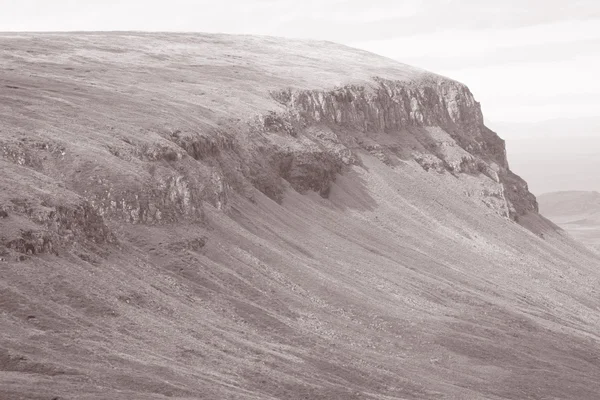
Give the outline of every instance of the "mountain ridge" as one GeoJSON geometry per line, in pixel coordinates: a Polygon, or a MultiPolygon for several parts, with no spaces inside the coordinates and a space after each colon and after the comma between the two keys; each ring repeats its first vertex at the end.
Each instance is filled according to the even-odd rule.
{"type": "Polygon", "coordinates": [[[0,59],[0,164],[5,172],[0,179],[0,302],[3,331],[0,335],[0,396],[45,398],[134,398],[347,399],[462,398],[519,399],[528,396],[591,399],[598,393],[600,315],[595,291],[600,281],[598,256],[572,240],[537,212],[537,203],[524,181],[509,171],[503,141],[483,124],[481,109],[466,85],[345,46],[270,38],[180,34],[0,34],[6,57],[0,59]]]}
{"type": "MultiPolygon", "coordinates": [[[[328,109],[321,110],[321,116],[315,121],[310,121],[306,112],[297,112],[296,105],[282,104],[288,109],[281,115],[277,115],[277,104],[268,105],[262,100],[257,103],[254,93],[251,98],[246,95],[252,107],[253,111],[247,110],[246,115],[247,122],[241,119],[241,124],[230,121],[221,121],[216,127],[213,120],[221,118],[216,113],[228,112],[224,110],[199,108],[195,112],[204,117],[188,129],[184,126],[170,128],[170,132],[164,132],[165,127],[151,127],[150,130],[163,130],[159,134],[158,143],[142,143],[141,150],[133,150],[140,153],[131,155],[139,158],[158,159],[165,157],[181,157],[187,153],[194,158],[209,156],[219,156],[214,152],[231,151],[219,147],[241,145],[239,137],[228,137],[227,131],[240,132],[247,130],[246,123],[254,124],[249,128],[274,133],[294,133],[286,129],[292,129],[297,123],[319,125],[346,125],[348,121],[339,121],[330,113],[336,113],[345,107],[346,117],[351,116],[355,130],[372,131],[376,133],[391,130],[397,132],[411,128],[421,129],[423,126],[440,125],[453,132],[468,132],[466,137],[456,133],[452,139],[443,139],[445,148],[423,149],[423,145],[434,147],[439,144],[440,138],[432,138],[430,133],[424,131],[412,133],[413,139],[411,145],[416,151],[412,158],[418,159],[427,168],[460,172],[462,168],[476,172],[480,169],[487,173],[492,180],[502,180],[501,185],[493,189],[488,189],[492,194],[483,200],[491,204],[505,202],[506,206],[494,204],[494,207],[505,208],[499,211],[515,218],[528,212],[537,212],[537,206],[533,197],[528,191],[526,183],[508,169],[503,141],[485,127],[479,106],[465,86],[456,82],[427,72],[402,65],[383,58],[374,58],[384,64],[391,72],[380,74],[384,76],[391,73],[394,80],[388,82],[383,78],[374,79],[360,71],[358,80],[351,75],[344,80],[355,83],[345,83],[336,88],[325,88],[318,96],[327,97],[328,109]],[[362,103],[361,107],[370,107],[370,115],[365,115],[359,110],[344,102],[343,97],[337,96],[343,92],[352,98],[352,87],[360,93],[362,103]],[[472,149],[466,149],[462,157],[456,153],[469,146],[477,146],[476,151],[487,160],[475,159],[469,155],[472,149]],[[410,77],[414,77],[412,82],[400,83],[410,77]],[[360,124],[373,124],[373,127],[359,127],[360,124]],[[422,115],[435,107],[435,110],[427,115],[422,115]],[[170,148],[173,143],[178,146],[177,150],[170,148]],[[490,154],[483,154],[491,145],[490,154]],[[444,94],[436,92],[438,90],[450,91],[444,94]],[[489,161],[496,165],[483,166],[489,161]],[[461,122],[462,114],[466,114],[466,119],[461,122]],[[320,124],[320,118],[326,120],[324,124],[320,124]],[[432,101],[437,104],[424,104],[432,101]],[[467,137],[474,134],[477,138],[467,137]],[[463,143],[451,143],[458,140],[463,143]],[[181,153],[182,148],[186,153],[181,153]],[[381,112],[383,116],[377,116],[381,112]]],[[[233,176],[232,181],[248,180],[259,186],[259,190],[268,191],[271,196],[281,197],[282,187],[277,182],[282,171],[274,171],[264,164],[258,166],[258,171],[248,171],[243,177],[233,176]],[[256,182],[255,175],[263,176],[267,170],[271,176],[268,182],[256,182]]],[[[284,138],[279,138],[279,143],[270,137],[271,142],[267,151],[274,154],[259,154],[261,161],[253,160],[254,164],[261,162],[264,157],[284,158],[295,155],[289,149],[299,142],[286,143],[284,138]]],[[[229,71],[224,75],[225,82],[219,82],[220,87],[215,88],[211,85],[207,85],[207,91],[212,90],[232,92],[219,98],[220,103],[224,97],[238,99],[239,90],[230,83],[241,81],[231,77],[229,71]]],[[[212,46],[219,45],[221,41],[231,40],[231,36],[208,35],[197,43],[200,52],[212,50],[212,46]]],[[[322,166],[329,171],[325,173],[332,179],[344,164],[344,160],[339,160],[337,155],[329,154],[328,166],[322,166]]],[[[254,89],[251,93],[267,91],[278,98],[276,103],[281,104],[281,94],[301,93],[308,94],[300,89],[285,89],[274,92],[267,87],[263,88],[258,84],[259,90],[254,89]]],[[[239,72],[235,52],[242,50],[226,47],[231,54],[225,54],[225,58],[233,58],[233,61],[228,61],[226,67],[233,70],[234,75],[239,72]]],[[[337,50],[341,55],[331,60],[345,63],[345,67],[353,65],[346,62],[350,56],[345,53],[356,54],[341,46],[337,50]]],[[[303,52],[313,42],[306,42],[290,40],[283,42],[294,51],[299,51],[292,46],[299,46],[303,52]]],[[[332,132],[329,126],[323,126],[326,135],[330,135],[329,139],[334,138],[338,143],[330,143],[341,151],[340,146],[344,146],[339,135],[331,136],[332,132]]],[[[362,142],[371,142],[366,146],[382,148],[384,152],[390,153],[389,149],[368,137],[355,139],[362,142]]],[[[82,36],[86,39],[100,37],[99,41],[106,40],[118,35],[106,36],[90,34],[82,36]]],[[[311,78],[311,90],[321,90],[313,88],[323,84],[323,80],[311,78]]],[[[186,39],[185,46],[192,47],[194,35],[179,35],[186,39]]],[[[160,46],[156,46],[158,51],[151,50],[146,57],[153,58],[160,57],[160,46]]],[[[312,137],[313,147],[327,148],[322,141],[312,137]]],[[[128,36],[119,38],[124,41],[133,40],[142,40],[148,35],[142,35],[141,38],[134,35],[132,39],[128,36]]],[[[327,182],[315,182],[314,186],[321,190],[326,190],[327,182]]],[[[278,43],[269,43],[274,38],[262,38],[267,41],[266,48],[277,47],[278,43]]],[[[107,204],[123,200],[107,199],[96,200],[107,204]]],[[[12,150],[16,153],[10,155],[13,159],[24,156],[17,150],[12,150]]],[[[110,43],[105,43],[103,52],[110,54],[110,43]]],[[[108,150],[117,153],[123,150],[131,154],[131,149],[118,150],[119,146],[114,146],[118,149],[108,150]]],[[[310,150],[302,152],[303,157],[312,157],[310,150]]],[[[251,43],[258,40],[252,37],[242,37],[251,43]]],[[[360,61],[354,69],[363,68],[364,61],[360,61]]],[[[312,69],[320,68],[322,63],[317,65],[309,64],[312,69]]],[[[241,164],[252,165],[248,160],[242,160],[241,164]]],[[[77,57],[67,52],[64,57],[77,57]]],[[[165,82],[170,85],[177,84],[177,82],[165,82]]],[[[206,99],[214,104],[216,99],[206,99]]],[[[312,99],[312,106],[319,105],[312,99]]],[[[247,138],[246,146],[253,139],[247,138]]],[[[4,151],[11,151],[5,144],[4,151]]],[[[237,156],[244,151],[236,150],[237,156]]],[[[118,96],[113,100],[117,101],[123,96],[118,96]]],[[[290,166],[281,166],[278,168],[290,168],[290,166]]],[[[88,56],[93,60],[97,55],[88,56]]],[[[107,94],[108,99],[115,94],[107,94]]],[[[385,157],[395,157],[392,153],[385,157]]],[[[136,54],[133,58],[143,57],[136,54]]],[[[364,51],[357,54],[369,54],[364,51]]],[[[411,136],[411,131],[404,135],[411,136]]],[[[142,214],[149,211],[143,209],[142,214]]],[[[330,74],[326,79],[331,80],[330,74]]],[[[127,153],[124,157],[131,157],[127,153]]],[[[245,67],[252,70],[256,68],[245,67]]],[[[279,160],[272,162],[278,164],[279,160]]],[[[175,50],[180,49],[175,45],[175,50]]],[[[300,175],[300,180],[305,178],[300,175]]],[[[138,209],[138,204],[133,208],[138,209]]],[[[404,153],[402,157],[408,157],[404,153]]],[[[256,156],[245,154],[250,157],[256,156]]],[[[219,171],[221,175],[225,172],[219,171]]]]}

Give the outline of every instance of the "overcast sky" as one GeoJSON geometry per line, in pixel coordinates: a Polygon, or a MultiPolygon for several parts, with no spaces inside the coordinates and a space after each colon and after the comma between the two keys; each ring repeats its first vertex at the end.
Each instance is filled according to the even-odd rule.
{"type": "Polygon", "coordinates": [[[509,123],[536,123],[557,118],[600,118],[600,0],[295,0],[171,0],[167,1],[135,0],[0,0],[0,31],[136,30],[153,31],[189,31],[257,34],[330,40],[369,50],[458,80],[468,85],[482,106],[486,121],[491,127],[502,126],[505,130],[499,133],[510,142],[514,134],[509,123]]]}
{"type": "Polygon", "coordinates": [[[128,30],[222,32],[259,34],[332,40],[373,51],[462,81],[469,86],[483,106],[486,119],[493,122],[538,121],[557,117],[582,117],[597,116],[600,108],[600,80],[596,77],[600,68],[600,0],[369,0],[218,0],[214,1],[192,0],[153,1],[149,0],[0,0],[0,31],[128,30]]]}

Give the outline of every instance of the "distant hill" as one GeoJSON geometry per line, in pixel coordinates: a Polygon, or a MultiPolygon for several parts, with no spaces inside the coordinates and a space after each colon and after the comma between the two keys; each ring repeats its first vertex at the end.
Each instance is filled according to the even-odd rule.
{"type": "Polygon", "coordinates": [[[567,231],[574,237],[584,243],[597,249],[600,249],[600,193],[593,191],[565,191],[559,192],[548,193],[538,196],[538,200],[541,213],[567,231]]]}

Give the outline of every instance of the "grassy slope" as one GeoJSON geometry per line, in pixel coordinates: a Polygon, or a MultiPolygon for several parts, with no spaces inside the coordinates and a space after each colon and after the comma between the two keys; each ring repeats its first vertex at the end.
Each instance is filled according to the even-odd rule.
{"type": "MultiPolygon", "coordinates": [[[[411,162],[390,168],[367,154],[361,154],[363,164],[337,179],[328,199],[289,190],[281,205],[256,192],[254,202],[234,195],[227,213],[206,204],[206,222],[150,226],[108,221],[120,242],[90,252],[76,246],[58,255],[44,254],[19,263],[0,261],[0,398],[154,399],[168,398],[295,399],[530,398],[593,399],[600,390],[600,347],[597,334],[600,321],[597,296],[600,259],[558,234],[543,239],[465,198],[455,177],[425,172],[411,162]],[[189,246],[200,237],[205,246],[189,246]]],[[[219,125],[231,129],[241,120],[274,106],[267,91],[285,86],[326,87],[351,80],[365,80],[375,74],[397,79],[414,78],[423,73],[378,57],[326,43],[285,42],[268,38],[175,35],[87,36],[0,37],[4,50],[0,80],[0,139],[24,149],[50,144],[43,167],[54,172],[50,177],[2,160],[2,202],[22,197],[43,203],[78,202],[83,180],[107,175],[124,187],[148,178],[147,163],[127,154],[162,140],[161,130],[219,125]],[[283,61],[281,51],[294,53],[283,61]]],[[[3,232],[27,222],[12,215],[0,221],[3,232]]],[[[167,163],[157,163],[159,168],[175,168],[167,163]]]]}

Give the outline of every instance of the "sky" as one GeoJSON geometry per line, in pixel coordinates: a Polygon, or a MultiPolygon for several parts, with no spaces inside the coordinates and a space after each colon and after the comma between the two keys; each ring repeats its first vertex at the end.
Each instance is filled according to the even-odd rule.
{"type": "MultiPolygon", "coordinates": [[[[482,106],[486,122],[493,129],[504,128],[500,134],[510,144],[523,135],[523,125],[533,129],[546,126],[543,122],[557,119],[586,120],[600,117],[600,0],[266,0],[176,0],[162,1],[140,0],[0,0],[0,31],[64,31],[93,30],[189,31],[255,34],[329,40],[368,50],[466,83],[482,106]]],[[[578,134],[600,136],[600,132],[577,124],[578,134]]],[[[559,136],[563,138],[570,134],[568,129],[559,136]]]]}

